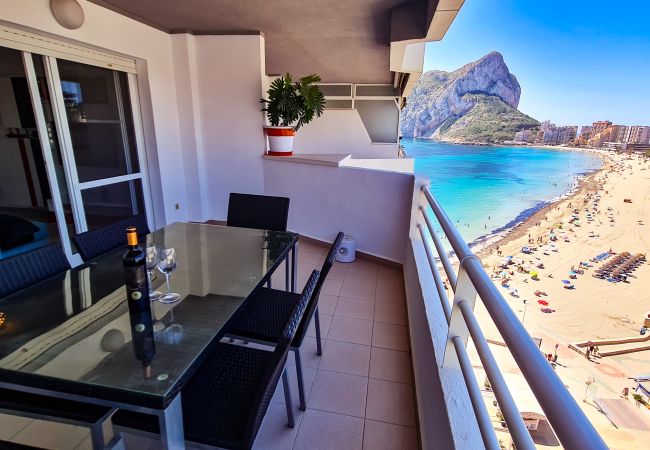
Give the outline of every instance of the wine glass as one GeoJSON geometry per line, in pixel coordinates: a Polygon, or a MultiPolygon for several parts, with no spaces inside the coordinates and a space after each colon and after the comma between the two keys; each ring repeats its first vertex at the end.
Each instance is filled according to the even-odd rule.
{"type": "Polygon", "coordinates": [[[152,289],[152,277],[153,271],[156,267],[158,262],[158,253],[155,244],[149,243],[146,248],[146,263],[147,277],[149,285],[150,290],[149,294],[151,302],[157,300],[163,295],[160,291],[152,289]]]}
{"type": "Polygon", "coordinates": [[[171,273],[175,270],[177,263],[176,256],[174,248],[161,248],[159,252],[159,260],[157,266],[158,270],[164,274],[166,279],[167,292],[160,297],[159,301],[162,303],[174,303],[180,299],[180,295],[177,293],[171,293],[170,280],[171,273]]]}

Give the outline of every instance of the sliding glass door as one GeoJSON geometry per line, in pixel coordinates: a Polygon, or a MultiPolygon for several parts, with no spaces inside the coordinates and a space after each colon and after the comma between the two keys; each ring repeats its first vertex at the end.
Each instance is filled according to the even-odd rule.
{"type": "MultiPolygon", "coordinates": [[[[126,217],[142,214],[150,220],[152,216],[146,171],[135,74],[58,58],[0,47],[0,67],[7,67],[12,73],[5,76],[0,72],[0,89],[12,93],[15,101],[0,100],[0,125],[22,139],[5,145],[0,139],[0,150],[11,156],[11,164],[22,169],[20,183],[13,183],[0,171],[0,215],[3,211],[3,191],[12,185],[22,203],[16,206],[30,222],[26,209],[43,211],[38,220],[30,221],[37,227],[44,223],[51,228],[48,239],[42,242],[60,241],[73,263],[80,261],[70,241],[71,235],[109,224],[126,217]],[[3,109],[18,111],[3,124],[3,109]],[[22,116],[15,120],[10,118],[23,111],[22,116]]],[[[33,245],[14,249],[13,254],[29,250],[33,245]]],[[[12,173],[10,166],[5,172],[12,173]]]]}
{"type": "MultiPolygon", "coordinates": [[[[25,61],[25,53],[15,49],[0,47],[0,255],[0,259],[8,258],[56,242],[69,243],[67,230],[59,228],[66,222],[56,215],[56,211],[61,209],[61,194],[51,183],[54,174],[48,171],[54,167],[47,160],[52,148],[56,148],[57,136],[47,98],[41,97],[35,77],[28,77],[28,72],[34,74],[31,58],[25,61]],[[49,112],[48,119],[45,118],[44,110],[49,112]]],[[[47,90],[43,89],[43,94],[47,95],[47,90]]]]}
{"type": "Polygon", "coordinates": [[[49,57],[45,59],[49,70],[51,89],[57,100],[57,109],[66,151],[63,157],[66,161],[67,175],[74,200],[76,212],[75,216],[77,229],[81,231],[102,226],[133,215],[146,214],[143,190],[143,172],[140,164],[128,74],[103,68],[49,57]]]}

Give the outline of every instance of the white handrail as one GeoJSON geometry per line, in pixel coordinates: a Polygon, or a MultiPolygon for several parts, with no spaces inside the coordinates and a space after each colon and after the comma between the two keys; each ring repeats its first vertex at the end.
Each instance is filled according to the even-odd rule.
{"type": "Polygon", "coordinates": [[[424,219],[441,261],[446,274],[448,278],[453,291],[456,291],[457,280],[457,276],[455,272],[438,234],[436,233],[433,225],[424,208],[420,205],[419,209],[424,219]]]}
{"type": "MultiPolygon", "coordinates": [[[[607,449],[607,446],[552,368],[503,297],[443,209],[426,187],[422,186],[422,192],[458,259],[463,262],[460,269],[465,274],[464,279],[469,281],[483,303],[542,408],[562,445],[566,448],[581,450],[607,449]]],[[[457,309],[463,317],[496,395],[517,448],[535,448],[528,432],[521,429],[523,422],[515,405],[517,419],[512,409],[514,404],[496,364],[481,330],[473,314],[471,305],[462,299],[455,299],[454,311],[457,309]]],[[[435,245],[434,229],[424,209],[421,209],[435,245]]],[[[453,350],[459,343],[464,342],[463,338],[449,335],[453,350]]],[[[480,426],[482,411],[473,405],[480,426]]],[[[475,377],[472,381],[464,373],[465,383],[476,383],[475,377]]],[[[444,266],[443,255],[437,247],[439,257],[444,266]]],[[[462,369],[462,355],[456,352],[462,369]]],[[[426,249],[430,244],[422,237],[426,249]]]]}
{"type": "MultiPolygon", "coordinates": [[[[424,247],[432,274],[441,302],[444,313],[446,317],[447,323],[449,323],[451,318],[451,310],[448,297],[441,278],[437,268],[437,263],[435,262],[435,258],[429,246],[425,245],[424,247]]],[[[421,224],[417,224],[423,242],[425,237],[425,233],[421,224]]]]}

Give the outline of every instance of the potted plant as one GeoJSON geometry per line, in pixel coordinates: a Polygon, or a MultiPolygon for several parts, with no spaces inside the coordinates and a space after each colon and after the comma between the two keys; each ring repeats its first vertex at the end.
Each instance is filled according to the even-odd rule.
{"type": "Polygon", "coordinates": [[[324,95],[316,83],[322,79],[316,74],[309,75],[293,82],[291,75],[287,73],[283,76],[275,79],[271,84],[267,92],[268,99],[259,99],[264,106],[262,110],[266,115],[271,126],[264,126],[269,143],[269,154],[279,156],[291,156],[293,149],[293,142],[296,130],[323,114],[325,103],[324,95]]]}

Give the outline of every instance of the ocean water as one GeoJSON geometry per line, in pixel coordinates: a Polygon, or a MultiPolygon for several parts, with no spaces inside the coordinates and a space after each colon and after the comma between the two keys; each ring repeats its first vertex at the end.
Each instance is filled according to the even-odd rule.
{"type": "Polygon", "coordinates": [[[550,202],[566,194],[575,188],[579,179],[601,167],[601,159],[589,153],[572,151],[561,151],[527,147],[492,147],[449,144],[427,139],[405,139],[401,141],[408,155],[415,158],[415,174],[426,176],[431,180],[431,190],[456,225],[467,242],[476,243],[503,232],[520,222],[550,202]]]}

